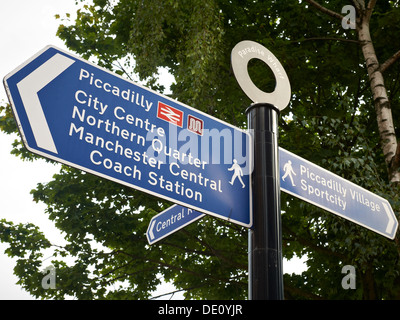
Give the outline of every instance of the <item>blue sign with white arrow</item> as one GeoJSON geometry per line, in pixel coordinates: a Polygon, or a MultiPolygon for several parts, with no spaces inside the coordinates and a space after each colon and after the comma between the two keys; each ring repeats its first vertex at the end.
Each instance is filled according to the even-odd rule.
{"type": "Polygon", "coordinates": [[[134,188],[199,211],[248,227],[252,227],[251,206],[251,164],[250,135],[244,131],[156,92],[127,80],[122,77],[49,45],[4,78],[4,84],[25,145],[29,151],[99,176],[134,188]]]}
{"type": "Polygon", "coordinates": [[[394,213],[388,201],[377,195],[300,157],[281,148],[279,151],[280,161],[281,190],[319,207],[367,228],[391,239],[395,237],[398,226],[398,222],[394,213]]]}
{"type": "Polygon", "coordinates": [[[153,217],[151,220],[146,234],[149,244],[153,244],[158,241],[173,233],[198,220],[205,216],[205,214],[199,212],[179,205],[174,205],[153,217]]]}

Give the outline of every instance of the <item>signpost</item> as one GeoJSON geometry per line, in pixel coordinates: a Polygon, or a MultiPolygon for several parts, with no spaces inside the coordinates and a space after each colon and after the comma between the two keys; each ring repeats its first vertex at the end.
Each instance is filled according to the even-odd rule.
{"type": "Polygon", "coordinates": [[[253,227],[249,232],[249,299],[258,300],[283,300],[282,235],[280,205],[280,195],[278,159],[278,117],[279,111],[285,108],[289,102],[291,94],[290,84],[284,68],[276,58],[268,49],[253,41],[242,41],[233,48],[231,55],[232,67],[239,84],[243,90],[254,103],[246,111],[248,118],[248,128],[253,131],[254,155],[254,169],[252,174],[253,186],[253,215],[254,223],[253,227]],[[252,59],[257,59],[262,61],[270,67],[276,77],[276,87],[273,93],[265,93],[255,86],[248,73],[248,62],[252,59]]]}
{"type": "Polygon", "coordinates": [[[281,64],[269,50],[252,41],[241,41],[232,51],[232,67],[240,86],[254,103],[247,109],[248,125],[252,135],[231,125],[130,81],[57,48],[49,45],[4,78],[4,84],[25,146],[31,152],[176,203],[176,204],[152,218],[146,234],[150,245],[208,214],[249,228],[249,299],[283,299],[282,246],[280,199],[281,190],[392,239],[396,234],[398,222],[388,201],[314,164],[278,147],[278,115],[289,103],[291,92],[289,80],[281,64]],[[274,92],[266,93],[257,88],[251,80],[247,68],[250,59],[258,59],[266,63],[274,73],[277,85],[274,92]]]}
{"type": "Polygon", "coordinates": [[[174,205],[153,217],[151,220],[146,234],[149,244],[153,244],[160,240],[177,231],[181,229],[191,223],[203,218],[206,215],[188,208],[177,205],[174,205]]]}
{"type": "Polygon", "coordinates": [[[367,228],[393,240],[398,227],[398,222],[392,209],[388,201],[377,195],[367,190],[300,157],[281,148],[280,149],[280,164],[281,190],[319,207],[367,228]]]}
{"type": "Polygon", "coordinates": [[[252,227],[251,204],[251,164],[250,135],[242,130],[151,90],[136,84],[106,70],[52,46],[48,46],[5,77],[4,82],[24,143],[28,150],[37,154],[193,209],[248,227],[252,227]]]}
{"type": "Polygon", "coordinates": [[[271,52],[259,44],[251,41],[242,41],[233,48],[231,56],[233,70],[239,84],[243,90],[254,103],[247,109],[249,130],[253,130],[254,156],[254,170],[252,174],[253,186],[253,212],[254,226],[249,232],[249,299],[274,300],[283,299],[282,250],[280,208],[280,189],[381,234],[393,240],[397,231],[398,223],[388,201],[307,161],[284,150],[278,148],[277,136],[278,132],[277,124],[279,111],[283,110],[289,102],[291,94],[289,81],[284,69],[280,63],[271,52]],[[258,59],[266,63],[273,72],[276,80],[276,89],[271,93],[266,93],[257,88],[251,80],[247,70],[248,62],[252,59],[258,59]]]}

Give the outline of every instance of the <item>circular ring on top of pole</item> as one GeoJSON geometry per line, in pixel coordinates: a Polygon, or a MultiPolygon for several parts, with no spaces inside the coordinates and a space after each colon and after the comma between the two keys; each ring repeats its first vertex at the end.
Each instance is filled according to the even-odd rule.
{"type": "Polygon", "coordinates": [[[240,86],[247,96],[255,103],[269,103],[273,105],[281,111],[288,105],[291,97],[291,86],[287,75],[283,67],[276,57],[267,49],[263,46],[256,42],[246,40],[238,43],[233,49],[231,55],[231,61],[234,74],[240,86]],[[271,69],[276,79],[276,86],[274,91],[270,93],[265,92],[261,90],[254,84],[249,75],[248,70],[248,62],[252,59],[258,59],[266,63],[271,69]]]}

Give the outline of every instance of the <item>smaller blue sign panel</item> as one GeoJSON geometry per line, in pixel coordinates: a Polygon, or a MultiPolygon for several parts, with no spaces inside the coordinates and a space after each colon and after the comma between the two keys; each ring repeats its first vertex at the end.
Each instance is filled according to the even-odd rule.
{"type": "Polygon", "coordinates": [[[202,218],[205,214],[199,212],[179,205],[174,205],[155,216],[151,220],[146,234],[149,244],[153,244],[158,241],[171,234],[181,229],[187,225],[202,218]]]}
{"type": "Polygon", "coordinates": [[[377,195],[367,190],[300,157],[281,148],[279,149],[280,162],[280,176],[281,190],[319,207],[367,228],[391,239],[395,237],[396,231],[398,226],[398,222],[392,209],[388,201],[377,195]]]}

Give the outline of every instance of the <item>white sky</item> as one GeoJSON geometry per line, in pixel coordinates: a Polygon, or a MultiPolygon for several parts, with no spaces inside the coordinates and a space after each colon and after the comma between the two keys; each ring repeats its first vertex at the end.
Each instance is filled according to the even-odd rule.
{"type": "MultiPolygon", "coordinates": [[[[0,9],[0,79],[10,72],[48,44],[52,44],[62,48],[66,48],[61,40],[55,36],[60,20],[55,20],[55,13],[64,16],[67,12],[72,14],[76,12],[75,0],[19,0],[7,1],[1,0],[0,9]]],[[[0,133],[0,176],[2,181],[0,185],[0,217],[15,223],[24,223],[31,222],[39,226],[50,240],[59,243],[62,239],[60,233],[47,218],[44,212],[45,205],[33,202],[30,193],[37,183],[49,181],[54,173],[58,172],[57,166],[48,164],[43,161],[37,162],[24,162],[10,154],[11,144],[17,136],[10,136],[0,133]]],[[[32,297],[15,284],[18,279],[13,274],[13,269],[16,261],[3,254],[8,245],[0,244],[0,299],[32,299],[32,297]]],[[[5,92],[3,85],[1,85],[0,94],[0,102],[8,101],[5,92]]]]}
{"type": "MultiPolygon", "coordinates": [[[[1,0],[0,9],[0,78],[2,78],[47,45],[52,44],[63,49],[67,49],[59,38],[55,36],[60,20],[55,19],[56,13],[65,18],[65,13],[71,13],[71,18],[75,17],[76,7],[75,0],[15,0],[9,1],[1,0]]],[[[18,136],[10,136],[0,133],[0,175],[1,179],[0,188],[0,219],[4,218],[15,223],[25,223],[30,222],[40,227],[50,241],[60,244],[63,240],[60,233],[47,218],[44,212],[45,206],[41,203],[33,202],[29,191],[36,187],[36,183],[49,181],[54,173],[58,172],[58,167],[41,161],[29,162],[24,162],[10,154],[12,141],[18,136]]],[[[18,279],[13,274],[13,269],[16,261],[3,254],[8,245],[0,244],[0,299],[32,299],[32,297],[15,284],[18,279]]],[[[292,272],[299,271],[298,263],[290,265],[294,267],[289,269],[289,265],[285,263],[285,272],[292,272]]],[[[8,101],[3,86],[0,88],[0,102],[8,101]]]]}

